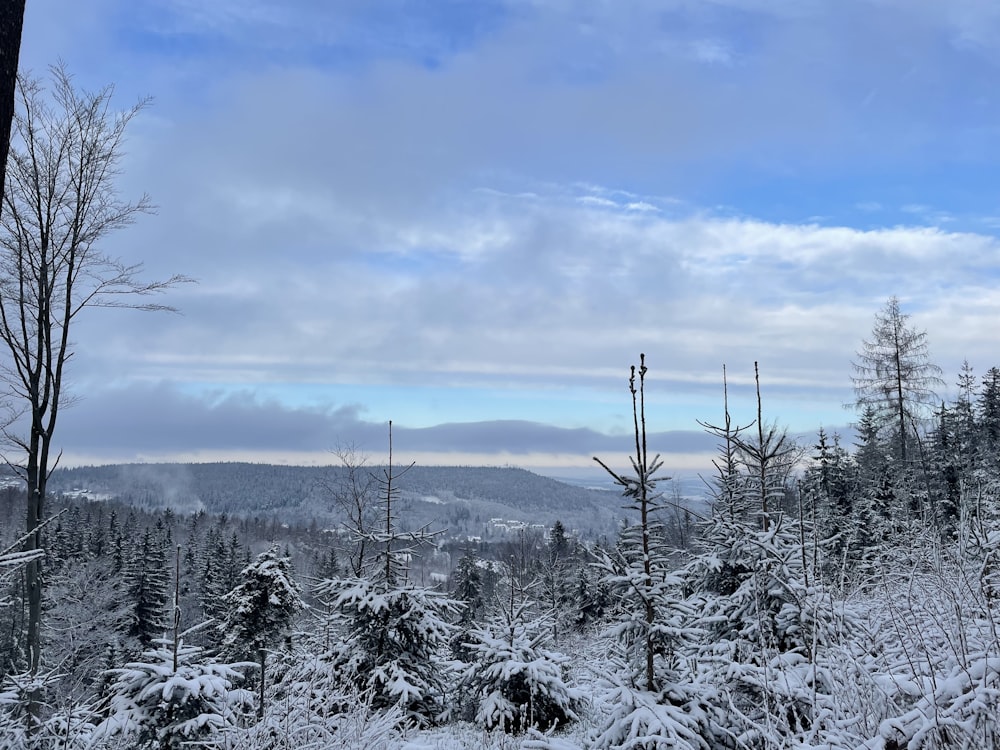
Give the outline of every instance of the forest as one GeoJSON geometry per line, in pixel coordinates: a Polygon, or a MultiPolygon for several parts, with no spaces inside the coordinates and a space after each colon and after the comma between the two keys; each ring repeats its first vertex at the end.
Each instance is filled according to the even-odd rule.
{"type": "MultiPolygon", "coordinates": [[[[341,462],[336,453],[329,453],[326,466],[287,466],[244,462],[127,464],[57,468],[48,482],[53,493],[95,498],[112,496],[134,507],[149,509],[169,507],[176,512],[205,512],[214,514],[279,516],[287,524],[334,526],[342,520],[343,508],[331,500],[350,479],[351,467],[341,462]]],[[[623,513],[611,488],[597,489],[572,485],[514,467],[434,466],[415,465],[409,472],[398,503],[402,525],[408,529],[430,524],[434,528],[447,528],[450,536],[490,536],[492,519],[550,527],[558,520],[580,537],[590,539],[613,535],[623,513]]],[[[694,496],[702,485],[694,482],[683,490],[694,496]]]]}
{"type": "Polygon", "coordinates": [[[583,540],[559,521],[542,533],[525,528],[493,544],[403,522],[399,502],[412,466],[368,466],[362,457],[347,456],[327,499],[341,511],[336,528],[282,523],[280,514],[247,517],[54,495],[43,531],[44,569],[41,670],[28,670],[24,580],[17,528],[27,505],[23,487],[11,481],[2,493],[5,592],[0,624],[2,747],[87,748],[637,748],[996,748],[1000,690],[998,444],[1000,440],[1000,368],[976,377],[967,363],[958,375],[956,398],[941,404],[933,394],[944,385],[925,340],[893,297],[879,313],[854,362],[858,441],[849,448],[821,429],[812,445],[799,445],[764,414],[764,389],[758,381],[758,412],[742,421],[731,416],[702,426],[719,441],[708,511],[691,511],[692,529],[681,535],[655,446],[647,446],[644,357],[628,381],[635,417],[635,448],[629,473],[610,470],[624,522],[613,539],[583,540]]]}

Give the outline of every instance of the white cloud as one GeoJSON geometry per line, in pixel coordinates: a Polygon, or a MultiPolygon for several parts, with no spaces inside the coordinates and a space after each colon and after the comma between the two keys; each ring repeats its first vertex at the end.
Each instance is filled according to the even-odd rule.
{"type": "Polygon", "coordinates": [[[691,44],[692,55],[697,61],[710,64],[731,65],[736,61],[732,49],[725,41],[717,39],[699,39],[693,41],[691,44]]]}
{"type": "Polygon", "coordinates": [[[729,361],[735,383],[746,384],[755,359],[792,409],[813,396],[840,404],[849,388],[849,361],[886,297],[896,293],[929,331],[945,372],[996,349],[996,238],[943,229],[956,215],[935,193],[959,151],[986,165],[999,159],[992,68],[978,65],[996,31],[996,12],[982,2],[904,4],[902,0],[657,2],[619,3],[515,2],[479,23],[378,13],[379,4],[267,4],[195,6],[188,2],[135,6],[98,0],[83,19],[75,2],[32,15],[25,48],[31,58],[62,50],[90,83],[116,79],[127,96],[152,90],[159,102],[131,143],[122,188],[127,195],[148,190],[161,209],[109,241],[107,250],[146,263],[154,276],[183,271],[202,283],[170,295],[184,317],[96,314],[83,321],[74,376],[81,391],[120,378],[220,384],[284,383],[493,384],[514,389],[620,388],[620,370],[644,350],[683,396],[698,400],[729,361]],[[150,44],[123,20],[150,20],[154,11],[173,21],[159,30],[185,35],[190,47],[150,44]],[[863,230],[842,225],[824,192],[872,221],[903,211],[906,225],[863,230]],[[967,38],[977,54],[940,43],[967,38]],[[733,206],[726,215],[698,208],[717,203],[733,206]],[[888,188],[878,179],[900,172],[888,188]]]}
{"type": "Polygon", "coordinates": [[[600,204],[564,202],[561,193],[526,204],[516,198],[481,193],[457,215],[454,208],[382,228],[415,262],[396,264],[382,244],[345,253],[334,246],[324,258],[293,248],[277,267],[262,249],[239,250],[247,262],[202,267],[203,284],[181,293],[182,319],[131,318],[82,353],[87,367],[107,367],[139,376],[229,382],[366,382],[452,385],[506,383],[512,388],[537,389],[560,383],[617,383],[620,368],[644,350],[681,386],[717,381],[720,364],[728,361],[737,373],[757,359],[765,365],[770,386],[786,390],[811,387],[842,391],[831,398],[838,407],[849,387],[850,361],[885,298],[896,293],[913,311],[917,324],[940,333],[931,350],[947,355],[945,370],[957,369],[959,349],[977,340],[979,351],[1000,343],[991,326],[997,241],[989,237],[917,227],[864,231],[841,227],[800,226],[698,215],[677,219],[600,204]],[[138,350],[128,342],[141,335],[146,345],[138,350]],[[433,262],[442,251],[454,262],[433,262]]]}

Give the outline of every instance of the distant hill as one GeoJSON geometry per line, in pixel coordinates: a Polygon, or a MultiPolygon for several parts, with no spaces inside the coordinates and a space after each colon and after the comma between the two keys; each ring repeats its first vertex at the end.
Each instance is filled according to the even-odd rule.
{"type": "MultiPolygon", "coordinates": [[[[147,508],[170,507],[181,514],[202,510],[239,516],[274,518],[286,523],[315,523],[332,526],[341,521],[334,497],[347,475],[344,467],[306,467],[231,462],[178,464],[127,464],[57,469],[49,480],[49,491],[100,499],[112,497],[131,505],[147,508]]],[[[506,533],[519,524],[549,528],[557,519],[584,538],[613,536],[624,513],[619,492],[571,485],[518,468],[413,466],[400,479],[399,523],[405,528],[417,528],[428,524],[433,528],[447,529],[452,535],[489,536],[506,533]]],[[[365,470],[380,476],[383,469],[374,465],[365,470]]]]}

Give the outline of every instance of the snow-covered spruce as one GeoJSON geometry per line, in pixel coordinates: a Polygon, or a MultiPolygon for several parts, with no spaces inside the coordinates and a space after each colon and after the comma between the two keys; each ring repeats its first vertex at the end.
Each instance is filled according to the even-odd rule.
{"type": "Polygon", "coordinates": [[[222,598],[225,609],[219,628],[224,653],[232,657],[255,658],[285,635],[294,616],[303,607],[299,586],[292,576],[290,559],[279,554],[278,545],[273,545],[240,572],[241,582],[222,598]]]}
{"type": "Polygon", "coordinates": [[[591,739],[589,747],[613,750],[707,750],[714,746],[707,741],[707,728],[711,723],[711,709],[709,705],[688,699],[676,691],[657,693],[635,688],[623,683],[608,681],[599,697],[599,704],[608,713],[601,727],[591,739]]]}
{"type": "Polygon", "coordinates": [[[527,602],[513,605],[510,611],[503,609],[493,618],[488,626],[471,630],[466,646],[470,661],[460,677],[460,693],[475,704],[475,721],[488,730],[499,728],[507,732],[519,732],[529,728],[548,729],[575,721],[583,700],[582,692],[566,684],[567,656],[546,647],[551,632],[545,619],[527,617],[527,602]]]}
{"type": "Polygon", "coordinates": [[[223,597],[224,613],[219,629],[222,636],[223,654],[231,658],[255,658],[260,668],[259,683],[258,717],[263,717],[266,689],[266,666],[267,650],[288,633],[293,618],[303,605],[298,584],[291,575],[291,564],[289,558],[279,555],[277,545],[273,545],[270,549],[258,556],[254,562],[244,568],[240,574],[242,581],[223,597]]]}
{"type": "Polygon", "coordinates": [[[756,523],[717,516],[705,526],[702,552],[692,560],[684,573],[693,594],[688,604],[698,613],[696,623],[706,634],[698,652],[699,669],[724,697],[727,731],[749,745],[766,745],[772,735],[780,735],[785,743],[822,735],[837,712],[830,707],[838,667],[829,656],[855,619],[850,607],[832,608],[832,595],[803,564],[801,540],[809,532],[780,514],[773,514],[766,531],[756,523]]]}
{"type": "Polygon", "coordinates": [[[692,624],[693,614],[684,601],[680,578],[672,572],[673,562],[665,541],[662,519],[663,495],[657,489],[662,462],[659,455],[648,455],[644,404],[645,360],[642,354],[639,368],[632,367],[629,381],[635,428],[635,454],[630,457],[632,473],[618,473],[597,459],[623,491],[625,509],[635,512],[637,521],[622,530],[615,552],[603,554],[597,565],[615,599],[613,623],[605,635],[619,654],[617,676],[609,676],[607,687],[597,702],[611,707],[591,738],[593,748],[705,750],[713,733],[708,686],[694,680],[689,661],[700,633],[692,624]]]}
{"type": "Polygon", "coordinates": [[[342,689],[370,690],[372,707],[378,709],[399,705],[405,717],[421,725],[435,723],[444,710],[446,658],[453,627],[449,622],[458,612],[458,604],[442,594],[404,582],[397,584],[363,578],[327,580],[316,589],[319,596],[330,597],[335,623],[341,630],[341,639],[333,645],[327,657],[341,678],[342,689]]]}
{"type": "Polygon", "coordinates": [[[197,740],[200,747],[223,747],[222,732],[234,728],[252,707],[253,700],[250,692],[236,687],[244,678],[244,669],[254,669],[253,663],[222,664],[206,659],[201,649],[179,643],[175,651],[172,643],[161,641],[163,646],[143,653],[143,661],[129,663],[125,667],[108,671],[115,679],[110,688],[108,715],[93,731],[94,743],[106,742],[109,747],[118,747],[121,740],[137,750],[148,748],[167,750],[189,746],[197,740]]]}

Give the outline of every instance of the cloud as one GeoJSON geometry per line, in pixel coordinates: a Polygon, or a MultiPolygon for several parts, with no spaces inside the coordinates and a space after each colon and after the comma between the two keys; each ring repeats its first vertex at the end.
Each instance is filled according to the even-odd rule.
{"type": "MultiPolygon", "coordinates": [[[[618,405],[623,371],[644,350],[668,392],[670,427],[688,428],[716,393],[722,363],[728,363],[737,392],[751,384],[752,362],[760,361],[771,403],[805,429],[808,419],[829,423],[850,393],[850,360],[887,296],[896,294],[931,335],[932,354],[948,372],[996,348],[997,239],[973,230],[966,198],[994,204],[995,189],[970,182],[963,193],[942,192],[970,174],[990,181],[1000,156],[990,40],[998,29],[995,10],[971,0],[949,4],[867,0],[838,3],[749,0],[592,4],[524,0],[490,3],[198,3],[94,1],[83,16],[74,2],[29,9],[24,58],[37,69],[61,53],[87,86],[115,80],[124,101],[151,91],[158,102],[134,123],[120,186],[125,197],[149,192],[161,209],[101,246],[159,277],[181,272],[201,281],[168,294],[183,316],[90,311],[79,319],[70,387],[84,399],[66,418],[67,439],[105,439],[114,450],[136,451],[146,429],[151,450],[313,450],[347,432],[380,438],[360,407],[300,405],[277,395],[283,388],[364,386],[492,390],[572,403],[551,433],[551,444],[579,449],[629,423],[618,405]]],[[[467,428],[449,411],[420,439],[440,451],[463,451],[462,434],[485,450],[547,450],[550,436],[526,406],[506,403],[467,428]]]]}
{"type": "MultiPolygon", "coordinates": [[[[689,428],[716,396],[723,362],[737,386],[752,381],[752,363],[759,360],[774,410],[797,429],[846,421],[839,406],[850,400],[850,363],[887,296],[898,294],[917,326],[931,331],[931,354],[949,373],[967,356],[982,371],[994,363],[976,360],[998,337],[994,327],[997,241],[991,237],[919,227],[872,230],[774,223],[697,214],[679,218],[614,206],[588,205],[540,193],[530,203],[493,193],[421,219],[383,228],[386,240],[355,254],[254,259],[254,254],[199,269],[201,284],[172,292],[169,300],[184,312],[181,316],[95,311],[80,319],[71,388],[83,396],[113,383],[189,382],[195,391],[252,392],[259,386],[304,383],[335,390],[361,383],[390,387],[495,388],[559,400],[567,390],[582,388],[595,405],[581,412],[576,425],[609,427],[611,409],[596,404],[619,392],[627,366],[643,350],[671,399],[670,428],[689,428]]],[[[328,420],[304,413],[306,445],[329,444],[328,420]]],[[[219,404],[215,422],[244,418],[236,403],[219,404]]],[[[291,416],[275,404],[275,423],[281,431],[294,432],[291,416]]],[[[212,435],[209,424],[190,431],[191,438],[212,435]]],[[[531,412],[515,411],[505,418],[530,421],[531,412]]]]}
{"type": "MultiPolygon", "coordinates": [[[[388,424],[366,420],[359,405],[290,407],[247,391],[191,396],[164,383],[115,388],[92,393],[62,413],[58,442],[68,447],[69,461],[79,463],[82,457],[100,457],[104,460],[162,460],[188,456],[210,461],[219,457],[297,458],[301,461],[335,463],[337,449],[347,446],[378,456],[386,451],[388,424]]],[[[554,464],[569,457],[574,465],[588,465],[593,454],[612,454],[608,460],[620,461],[634,449],[631,436],[612,435],[589,429],[568,429],[522,420],[492,420],[479,422],[451,423],[416,428],[397,423],[394,429],[395,442],[408,454],[418,455],[433,462],[435,456],[476,455],[484,462],[495,463],[498,455],[537,462],[545,458],[554,464]]],[[[708,453],[714,449],[714,440],[700,431],[669,431],[649,435],[655,450],[678,455],[708,453]]]]}
{"type": "Polygon", "coordinates": [[[186,395],[166,384],[151,384],[92,391],[62,415],[59,438],[75,450],[92,453],[170,453],[197,448],[208,451],[230,449],[254,451],[267,450],[320,450],[334,445],[340,432],[355,434],[360,441],[370,437],[358,415],[358,407],[350,405],[326,409],[291,408],[271,400],[258,399],[250,392],[215,393],[200,397],[186,395]]]}

